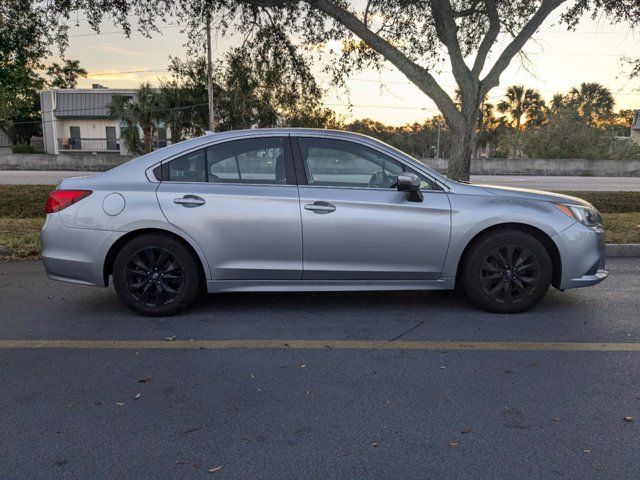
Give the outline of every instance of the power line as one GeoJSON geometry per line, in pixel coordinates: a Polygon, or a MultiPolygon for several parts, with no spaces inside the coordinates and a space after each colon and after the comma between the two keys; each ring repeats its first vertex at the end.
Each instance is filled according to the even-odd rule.
{"type": "Polygon", "coordinates": [[[92,73],[88,73],[87,78],[98,76],[112,75],[127,74],[138,73],[161,72],[165,72],[170,70],[167,68],[160,69],[146,69],[142,70],[122,71],[104,72],[92,73]]]}
{"type": "MultiPolygon", "coordinates": [[[[69,38],[87,37],[94,36],[110,35],[126,33],[123,29],[118,31],[102,32],[85,33],[81,34],[76,34],[68,35],[69,38]]],[[[179,24],[174,24],[165,26],[155,27],[160,30],[173,28],[177,28],[183,26],[179,24]]],[[[140,34],[144,35],[144,33],[137,30],[133,30],[130,34],[140,34]]]]}

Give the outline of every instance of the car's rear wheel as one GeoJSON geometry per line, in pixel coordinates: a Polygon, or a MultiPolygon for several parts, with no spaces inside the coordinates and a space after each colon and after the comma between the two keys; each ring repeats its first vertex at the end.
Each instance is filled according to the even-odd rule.
{"type": "Polygon", "coordinates": [[[544,245],[532,235],[516,230],[502,230],[485,235],[473,243],[464,259],[462,275],[463,287],[469,297],[475,304],[488,311],[500,313],[515,313],[525,311],[541,300],[548,290],[552,277],[552,264],[551,259],[544,245]]]}
{"type": "Polygon", "coordinates": [[[197,262],[192,253],[180,242],[168,236],[157,234],[145,234],[134,238],[125,245],[116,256],[113,267],[113,281],[116,292],[125,305],[138,313],[148,316],[164,316],[174,314],[188,307],[196,298],[201,288],[202,278],[197,262]]]}

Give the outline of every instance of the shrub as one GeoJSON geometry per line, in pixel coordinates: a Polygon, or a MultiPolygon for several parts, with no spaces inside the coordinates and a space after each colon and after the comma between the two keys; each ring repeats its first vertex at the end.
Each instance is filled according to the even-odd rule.
{"type": "Polygon", "coordinates": [[[16,154],[42,154],[46,152],[43,149],[34,147],[29,144],[17,144],[12,147],[12,152],[16,154]]]}

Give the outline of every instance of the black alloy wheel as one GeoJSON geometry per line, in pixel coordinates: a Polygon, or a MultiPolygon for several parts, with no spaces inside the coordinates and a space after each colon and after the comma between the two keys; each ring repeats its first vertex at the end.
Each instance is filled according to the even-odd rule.
{"type": "Polygon", "coordinates": [[[183,310],[193,303],[204,287],[204,278],[199,259],[186,243],[172,236],[159,233],[148,233],[132,238],[120,249],[114,261],[112,271],[114,288],[120,299],[126,306],[140,314],[148,316],[162,316],[171,315],[183,310]]]}
{"type": "Polygon", "coordinates": [[[128,291],[135,300],[151,307],[165,305],[174,301],[178,296],[184,287],[185,279],[182,264],[176,256],[167,250],[157,247],[148,247],[135,252],[128,260],[125,271],[125,285],[128,291]]]}
{"type": "Polygon", "coordinates": [[[488,311],[499,313],[516,313],[524,311],[536,304],[546,293],[550,285],[553,274],[553,266],[549,252],[539,239],[523,230],[506,229],[488,232],[474,240],[463,258],[460,279],[466,293],[475,304],[488,311]]]}
{"type": "Polygon", "coordinates": [[[501,303],[520,303],[535,292],[537,283],[540,276],[540,264],[530,250],[524,246],[510,244],[493,249],[487,256],[481,267],[479,274],[479,280],[486,295],[501,303]]]}

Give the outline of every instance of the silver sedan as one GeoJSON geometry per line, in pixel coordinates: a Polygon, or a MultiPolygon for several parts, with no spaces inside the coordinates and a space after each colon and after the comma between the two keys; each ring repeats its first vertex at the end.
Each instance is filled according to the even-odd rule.
{"type": "Polygon", "coordinates": [[[262,129],[211,134],[166,147],[95,176],[62,180],[47,202],[47,217],[42,233],[42,256],[49,278],[106,288],[111,277],[120,300],[138,313],[155,316],[173,314],[189,306],[201,292],[396,290],[445,290],[460,285],[472,301],[485,310],[506,313],[520,312],[539,302],[551,285],[561,290],[598,284],[608,276],[604,268],[604,229],[597,209],[581,199],[550,193],[458,183],[436,173],[403,152],[371,138],[353,133],[306,129],[262,129]]]}

